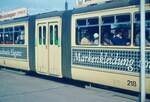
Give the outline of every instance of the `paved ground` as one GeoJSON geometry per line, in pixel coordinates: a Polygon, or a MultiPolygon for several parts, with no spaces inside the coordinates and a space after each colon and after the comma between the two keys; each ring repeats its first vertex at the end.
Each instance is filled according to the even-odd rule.
{"type": "MultiPolygon", "coordinates": [[[[0,71],[0,102],[137,102],[138,98],[136,97],[131,96],[127,95],[104,90],[100,89],[88,88],[82,88],[71,85],[61,83],[39,78],[28,76],[24,74],[26,73],[13,71],[2,69],[0,71]]],[[[146,102],[150,102],[149,100],[146,102]]]]}

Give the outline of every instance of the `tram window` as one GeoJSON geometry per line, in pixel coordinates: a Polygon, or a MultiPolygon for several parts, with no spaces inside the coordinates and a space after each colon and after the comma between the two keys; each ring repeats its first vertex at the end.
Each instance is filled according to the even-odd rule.
{"type": "Polygon", "coordinates": [[[79,19],[81,20],[77,20],[77,25],[80,26],[86,25],[86,19],[79,19]]]}
{"type": "MultiPolygon", "coordinates": [[[[137,13],[136,12],[134,20],[136,21],[140,21],[140,15],[141,14],[137,13]]],[[[146,20],[150,20],[150,12],[146,12],[145,16],[146,20]]]]}
{"type": "Polygon", "coordinates": [[[79,45],[98,45],[99,43],[99,18],[97,17],[93,17],[95,18],[88,18],[80,20],[77,20],[76,35],[76,44],[79,45]],[[84,22],[84,24],[87,24],[83,26],[83,24],[81,25],[81,22],[83,22],[84,22]],[[89,23],[86,23],[87,21],[89,23]],[[79,23],[80,21],[80,25],[79,23]]]}
{"type": "Polygon", "coordinates": [[[147,12],[146,15],[146,20],[150,20],[150,12],[147,12]]]}
{"type": "Polygon", "coordinates": [[[99,24],[98,18],[89,18],[88,21],[88,25],[92,25],[99,24]]]}
{"type": "Polygon", "coordinates": [[[41,46],[42,42],[42,27],[40,25],[39,30],[39,43],[41,46]]]}
{"type": "MultiPolygon", "coordinates": [[[[136,13],[134,17],[135,17],[134,20],[134,35],[133,40],[134,38],[133,42],[134,40],[134,45],[137,46],[141,45],[140,44],[140,14],[138,13],[136,13]]],[[[150,12],[146,12],[146,25],[145,26],[146,30],[145,28],[146,40],[146,46],[150,46],[150,17],[149,19],[150,15],[150,12]]]]}
{"type": "Polygon", "coordinates": [[[54,32],[55,30],[55,45],[58,45],[59,42],[58,39],[59,41],[58,36],[58,25],[55,25],[54,30],[55,28],[54,32]]]}
{"type": "Polygon", "coordinates": [[[99,26],[95,26],[91,27],[81,27],[77,29],[76,44],[79,45],[96,45],[94,44],[98,45],[99,43],[99,26]]]}
{"type": "Polygon", "coordinates": [[[46,26],[43,26],[43,45],[47,44],[46,43],[46,26]]]}
{"type": "Polygon", "coordinates": [[[4,35],[4,40],[5,44],[13,44],[13,28],[11,27],[7,28],[5,28],[4,35]]]}
{"type": "MultiPolygon", "coordinates": [[[[101,44],[107,46],[129,46],[131,43],[131,23],[127,20],[125,20],[129,22],[118,22],[120,23],[116,22],[107,24],[103,24],[101,27],[101,44]]],[[[129,16],[128,16],[129,18],[128,19],[131,17],[129,16]]],[[[102,18],[105,19],[105,18],[106,17],[102,18]]]]}
{"type": "Polygon", "coordinates": [[[53,26],[51,24],[50,29],[50,45],[53,45],[53,26]]]}
{"type": "Polygon", "coordinates": [[[14,43],[17,44],[24,44],[25,41],[24,36],[25,30],[24,26],[15,26],[14,29],[14,43]]]}
{"type": "Polygon", "coordinates": [[[118,23],[121,22],[130,22],[130,15],[128,14],[126,15],[120,15],[116,16],[116,20],[118,23]]]}
{"type": "Polygon", "coordinates": [[[0,44],[3,44],[4,42],[3,33],[3,29],[0,29],[0,44]]]}
{"type": "Polygon", "coordinates": [[[114,23],[114,16],[109,16],[107,17],[102,17],[102,20],[103,24],[110,23],[114,23]]]}

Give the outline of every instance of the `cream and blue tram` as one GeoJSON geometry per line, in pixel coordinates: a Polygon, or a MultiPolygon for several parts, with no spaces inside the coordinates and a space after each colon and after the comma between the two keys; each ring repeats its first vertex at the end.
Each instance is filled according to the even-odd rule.
{"type": "MultiPolygon", "coordinates": [[[[112,2],[81,8],[76,9],[72,11],[71,45],[71,68],[72,66],[71,74],[73,79],[82,80],[86,81],[114,87],[124,89],[126,90],[139,91],[140,65],[140,21],[139,4],[134,2],[130,2],[126,1],[112,2]]],[[[146,29],[146,92],[150,94],[150,47],[150,4],[147,2],[145,6],[146,8],[146,23],[145,27],[146,29]]]]}
{"type": "Polygon", "coordinates": [[[35,21],[34,16],[25,16],[27,17],[16,18],[8,20],[2,21],[0,23],[0,65],[6,67],[14,68],[24,70],[34,70],[35,65],[34,62],[34,42],[35,38],[34,35],[35,35],[34,31],[35,28],[34,23],[35,25],[34,19],[35,21]]]}

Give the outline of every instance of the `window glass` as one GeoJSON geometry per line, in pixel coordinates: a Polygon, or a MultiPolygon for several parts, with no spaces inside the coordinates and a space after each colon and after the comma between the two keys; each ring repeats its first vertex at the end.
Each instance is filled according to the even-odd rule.
{"type": "Polygon", "coordinates": [[[13,44],[13,28],[11,27],[7,28],[5,28],[4,35],[4,40],[5,44],[13,44]]]}
{"type": "Polygon", "coordinates": [[[79,45],[92,45],[97,44],[95,45],[99,44],[99,26],[95,26],[91,27],[80,27],[76,29],[76,44],[79,45]]]}
{"type": "Polygon", "coordinates": [[[51,24],[50,29],[50,45],[53,45],[53,26],[51,24]]]}
{"type": "Polygon", "coordinates": [[[41,46],[42,42],[42,27],[40,25],[39,30],[39,43],[41,46]]]}
{"type": "MultiPolygon", "coordinates": [[[[118,20],[120,21],[119,23],[115,22],[116,23],[103,24],[101,27],[101,44],[107,46],[129,46],[131,43],[131,23],[129,22],[123,22],[126,20],[122,21],[124,20],[118,20]]],[[[130,17],[131,16],[128,16],[129,18],[126,19],[130,19],[130,17]]],[[[105,17],[102,18],[105,19],[105,17]]]]}
{"type": "MultiPolygon", "coordinates": [[[[139,23],[140,19],[140,14],[138,13],[135,14],[134,25],[134,37],[133,35],[134,40],[132,41],[134,41],[134,45],[137,46],[141,45],[140,44],[140,21],[139,23]]],[[[149,19],[150,15],[150,12],[146,12],[146,19],[145,26],[146,30],[145,28],[146,40],[146,42],[145,42],[147,46],[150,46],[150,17],[149,19]]]]}
{"type": "Polygon", "coordinates": [[[25,33],[25,29],[24,26],[15,26],[14,29],[14,43],[17,44],[24,44],[25,40],[24,38],[25,34],[23,33],[25,33]]]}
{"type": "Polygon", "coordinates": [[[130,15],[129,14],[127,15],[120,15],[116,16],[116,20],[118,23],[121,22],[130,22],[130,15]]]}
{"type": "Polygon", "coordinates": [[[150,20],[150,12],[147,12],[146,15],[146,20],[150,20]]]}
{"type": "Polygon", "coordinates": [[[58,39],[59,41],[58,36],[58,25],[55,25],[54,30],[55,28],[55,45],[58,45],[59,42],[58,39]]]}
{"type": "Polygon", "coordinates": [[[99,24],[98,18],[89,18],[88,21],[88,25],[92,25],[99,24]]]}
{"type": "Polygon", "coordinates": [[[88,18],[80,20],[77,20],[77,23],[79,22],[78,21],[82,21],[82,22],[84,21],[85,22],[86,26],[85,24],[84,26],[79,24],[76,26],[76,44],[79,45],[98,45],[99,43],[99,18],[97,17],[93,17],[95,18],[88,18]],[[87,24],[86,23],[87,22],[88,22],[87,24]]]}
{"type": "Polygon", "coordinates": [[[114,16],[109,16],[107,17],[102,17],[102,20],[103,24],[110,23],[114,23],[114,16]]]}
{"type": "Polygon", "coordinates": [[[0,29],[0,44],[3,44],[4,42],[3,33],[3,29],[0,29]]]}
{"type": "Polygon", "coordinates": [[[43,45],[47,44],[46,43],[46,26],[43,26],[43,45]]]}
{"type": "Polygon", "coordinates": [[[84,19],[80,20],[77,20],[77,25],[79,26],[86,25],[86,20],[84,19]]]}
{"type": "MultiPolygon", "coordinates": [[[[135,13],[134,21],[140,21],[140,13],[135,13]]],[[[150,20],[150,12],[146,12],[145,17],[145,18],[147,21],[150,20]]]]}

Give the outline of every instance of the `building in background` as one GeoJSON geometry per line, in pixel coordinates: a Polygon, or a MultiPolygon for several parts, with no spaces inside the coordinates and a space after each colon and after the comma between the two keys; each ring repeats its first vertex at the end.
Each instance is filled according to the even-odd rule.
{"type": "Polygon", "coordinates": [[[95,4],[104,3],[109,1],[113,1],[111,0],[76,0],[76,3],[75,8],[86,7],[86,6],[95,4]]]}

